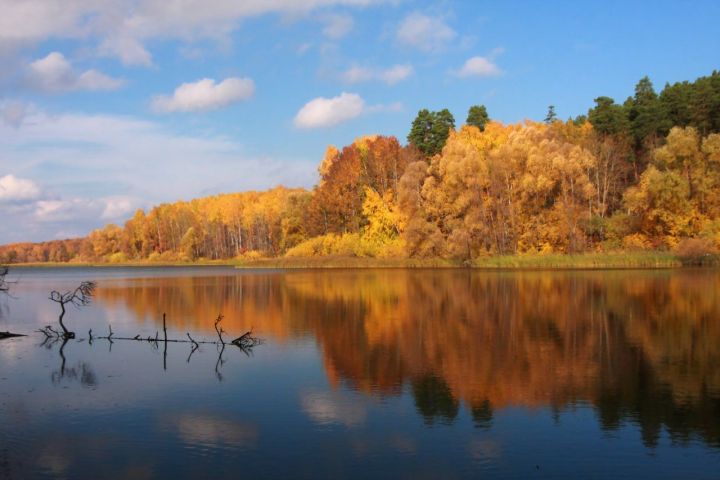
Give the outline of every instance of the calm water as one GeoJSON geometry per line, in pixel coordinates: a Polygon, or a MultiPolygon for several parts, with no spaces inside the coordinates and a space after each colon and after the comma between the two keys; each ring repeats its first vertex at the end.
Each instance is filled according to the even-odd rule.
{"type": "Polygon", "coordinates": [[[70,290],[84,279],[99,282],[94,305],[69,312],[66,321],[79,337],[65,345],[42,345],[43,335],[0,341],[0,478],[398,478],[618,478],[720,478],[720,271],[493,272],[388,270],[260,272],[207,267],[155,269],[15,269],[13,297],[1,301],[0,330],[28,332],[57,321],[58,307],[47,299],[50,289],[70,290]],[[169,344],[167,355],[147,343],[87,341],[87,331],[105,334],[110,323],[116,335],[147,337],[162,329],[162,312],[167,313],[170,337],[214,340],[213,319],[222,312],[227,336],[236,336],[251,328],[265,341],[248,355],[230,346],[220,356],[215,345],[204,345],[190,356],[190,344],[169,344]]]}

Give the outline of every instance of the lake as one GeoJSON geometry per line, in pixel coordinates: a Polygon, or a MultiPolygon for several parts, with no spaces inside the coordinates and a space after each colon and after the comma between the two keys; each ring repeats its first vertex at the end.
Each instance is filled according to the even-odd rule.
{"type": "Polygon", "coordinates": [[[718,478],[720,474],[720,273],[716,270],[493,272],[461,270],[377,270],[257,271],[218,267],[169,268],[18,268],[11,270],[12,297],[0,300],[0,329],[31,334],[25,338],[0,340],[0,478],[565,478],[718,478]],[[78,336],[64,345],[34,331],[46,325],[57,325],[58,305],[47,299],[51,290],[70,291],[85,279],[98,282],[91,306],[69,309],[64,321],[78,336]],[[181,343],[152,342],[89,340],[88,333],[106,336],[110,325],[116,337],[161,337],[164,312],[170,339],[216,340],[215,319],[221,313],[227,340],[250,330],[263,342],[250,349],[181,343]]]}

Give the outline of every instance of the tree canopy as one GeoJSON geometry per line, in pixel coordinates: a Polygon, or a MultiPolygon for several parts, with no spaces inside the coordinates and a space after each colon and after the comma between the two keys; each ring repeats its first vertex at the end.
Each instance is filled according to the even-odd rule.
{"type": "Polygon", "coordinates": [[[445,144],[451,130],[455,128],[455,121],[453,116],[448,109],[444,109],[436,112],[432,112],[426,109],[421,109],[412,124],[410,132],[407,138],[409,143],[423,153],[426,157],[430,157],[439,153],[445,144]]]}
{"type": "Polygon", "coordinates": [[[419,110],[404,146],[394,136],[366,135],[341,148],[329,145],[318,167],[319,181],[312,190],[277,187],[270,190],[223,194],[159,205],[147,211],[139,210],[122,225],[105,225],[82,238],[0,246],[0,263],[95,261],[118,262],[144,260],[164,261],[318,255],[441,257],[470,262],[479,256],[497,254],[597,251],[619,249],[649,249],[682,250],[689,245],[711,253],[720,250],[720,74],[716,72],[691,82],[668,83],[658,95],[648,77],[642,78],[623,105],[608,96],[597,96],[587,114],[565,122],[558,120],[552,105],[544,121],[506,125],[489,119],[485,105],[470,106],[466,123],[457,130],[450,110],[419,110]]]}
{"type": "Polygon", "coordinates": [[[469,108],[466,124],[468,125],[477,127],[480,131],[484,131],[486,124],[490,121],[489,116],[486,107],[483,105],[474,105],[469,108]]]}

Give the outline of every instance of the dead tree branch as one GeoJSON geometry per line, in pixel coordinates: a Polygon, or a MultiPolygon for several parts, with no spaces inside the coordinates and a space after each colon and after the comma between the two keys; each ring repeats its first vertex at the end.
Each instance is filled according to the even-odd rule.
{"type": "Polygon", "coordinates": [[[225,317],[221,314],[219,314],[215,321],[214,326],[215,329],[217,333],[220,343],[224,345],[225,343],[221,333],[225,333],[220,324],[222,320],[225,317]]]}
{"type": "Polygon", "coordinates": [[[252,336],[252,327],[251,330],[245,333],[231,342],[234,345],[239,347],[244,350],[249,349],[261,343],[261,340],[256,337],[252,336]]]}
{"type": "Polygon", "coordinates": [[[9,285],[7,281],[6,280],[6,275],[8,274],[9,270],[7,266],[0,266],[0,292],[7,293],[9,290],[9,285]]]}
{"type": "Polygon", "coordinates": [[[63,321],[66,311],[66,305],[69,304],[79,308],[91,304],[96,286],[95,282],[89,281],[83,281],[75,290],[63,293],[53,290],[50,294],[49,300],[60,304],[61,312],[58,319],[60,325],[63,331],[63,336],[68,339],[75,338],[75,333],[67,329],[63,321]]]}

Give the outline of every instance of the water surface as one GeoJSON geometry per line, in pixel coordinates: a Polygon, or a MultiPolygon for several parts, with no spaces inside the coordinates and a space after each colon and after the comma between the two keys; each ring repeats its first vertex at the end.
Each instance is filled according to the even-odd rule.
{"type": "Polygon", "coordinates": [[[59,308],[47,299],[50,290],[69,290],[85,279],[99,282],[93,305],[68,311],[67,323],[79,336],[60,349],[60,342],[42,345],[43,335],[0,341],[0,478],[288,478],[542,478],[583,477],[718,478],[720,463],[720,272],[712,270],[545,272],[478,272],[452,270],[245,271],[206,266],[201,268],[14,269],[13,297],[0,301],[0,330],[28,332],[56,322],[59,308]],[[265,341],[250,352],[205,345],[192,354],[189,344],[169,344],[167,354],[149,343],[88,341],[88,330],[105,335],[110,324],[116,335],[152,337],[162,329],[162,313],[167,315],[170,338],[215,339],[214,319],[222,312],[228,338],[251,330],[265,341]]]}

